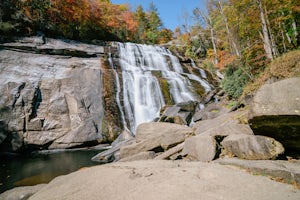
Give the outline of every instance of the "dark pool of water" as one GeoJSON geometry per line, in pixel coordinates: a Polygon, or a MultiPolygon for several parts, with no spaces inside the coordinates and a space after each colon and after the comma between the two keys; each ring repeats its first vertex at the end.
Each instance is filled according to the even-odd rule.
{"type": "Polygon", "coordinates": [[[17,186],[27,186],[34,185],[42,183],[47,183],[57,176],[67,174],[77,170],[81,168],[91,166],[99,164],[91,161],[91,157],[97,154],[100,151],[92,150],[87,150],[83,151],[62,152],[45,155],[23,155],[14,157],[8,156],[0,156],[0,193],[17,186]]]}

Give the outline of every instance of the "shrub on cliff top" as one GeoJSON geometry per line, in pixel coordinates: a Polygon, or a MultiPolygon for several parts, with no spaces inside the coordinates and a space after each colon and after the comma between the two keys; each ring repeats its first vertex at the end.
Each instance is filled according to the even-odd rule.
{"type": "Polygon", "coordinates": [[[280,57],[279,57],[269,64],[261,74],[252,82],[246,86],[243,95],[247,95],[247,94],[255,92],[258,89],[267,81],[273,78],[273,79],[278,80],[294,77],[300,77],[300,50],[295,50],[285,54],[280,57]]]}
{"type": "Polygon", "coordinates": [[[223,81],[222,82],[222,87],[228,95],[229,95],[234,98],[238,98],[242,95],[244,87],[248,82],[250,78],[249,77],[244,71],[242,68],[234,68],[230,67],[226,69],[225,73],[225,77],[223,81]]]}

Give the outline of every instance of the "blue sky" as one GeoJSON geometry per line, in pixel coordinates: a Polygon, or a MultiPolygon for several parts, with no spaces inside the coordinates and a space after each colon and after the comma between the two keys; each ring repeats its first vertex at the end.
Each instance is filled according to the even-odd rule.
{"type": "Polygon", "coordinates": [[[185,12],[190,13],[188,14],[192,15],[192,10],[197,7],[199,7],[203,9],[205,6],[205,0],[111,0],[112,3],[117,4],[122,4],[127,3],[131,5],[133,10],[139,5],[143,6],[144,10],[147,10],[149,6],[150,2],[153,2],[157,8],[159,13],[159,15],[163,22],[164,27],[173,30],[178,26],[184,24],[183,16],[185,12]]]}

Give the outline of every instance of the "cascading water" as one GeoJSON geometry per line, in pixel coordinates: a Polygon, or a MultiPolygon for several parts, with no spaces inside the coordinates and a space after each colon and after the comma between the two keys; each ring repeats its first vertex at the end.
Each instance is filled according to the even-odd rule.
{"type": "MultiPolygon", "coordinates": [[[[194,101],[199,97],[193,93],[189,79],[199,82],[205,89],[207,91],[211,89],[208,83],[197,76],[185,73],[177,57],[173,55],[169,50],[158,46],[154,46],[130,43],[117,43],[119,54],[119,62],[122,73],[122,78],[120,78],[123,88],[122,94],[123,100],[123,107],[124,111],[120,109],[124,119],[123,124],[125,128],[127,128],[134,133],[138,124],[145,122],[150,121],[159,116],[160,109],[165,105],[164,98],[160,83],[158,79],[157,74],[167,81],[170,95],[174,103],[186,102],[191,100],[194,101]]],[[[117,104],[120,105],[119,89],[117,92],[117,104]]],[[[116,77],[116,83],[119,84],[119,77],[116,77]]],[[[119,74],[115,71],[116,76],[119,74]]],[[[114,66],[112,62],[110,66],[114,66]]]]}
{"type": "Polygon", "coordinates": [[[121,115],[120,117],[122,121],[122,124],[124,128],[127,128],[127,124],[125,119],[125,115],[121,105],[120,98],[120,96],[121,90],[119,77],[116,69],[113,63],[113,62],[110,50],[109,51],[108,55],[108,59],[109,65],[110,65],[115,76],[116,85],[117,89],[116,94],[116,102],[121,115]]]}

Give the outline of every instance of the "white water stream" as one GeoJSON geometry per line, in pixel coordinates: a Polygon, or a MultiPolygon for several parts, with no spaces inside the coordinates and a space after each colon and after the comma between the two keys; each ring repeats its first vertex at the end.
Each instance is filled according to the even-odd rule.
{"type": "MultiPolygon", "coordinates": [[[[171,54],[171,52],[164,48],[158,46],[154,46],[130,43],[117,43],[119,52],[119,60],[122,73],[123,95],[122,95],[124,104],[123,106],[124,112],[121,111],[124,127],[127,128],[134,133],[137,126],[141,123],[150,121],[159,116],[160,109],[165,105],[164,98],[160,87],[159,82],[152,72],[159,72],[164,79],[168,81],[172,98],[175,103],[184,102],[191,100],[197,100],[197,98],[190,89],[191,87],[188,77],[201,83],[207,90],[211,89],[209,85],[199,77],[189,74],[185,74],[177,57],[171,54]],[[127,119],[127,124],[125,119],[127,119]]],[[[117,98],[117,104],[120,105],[120,96],[119,94],[120,88],[118,85],[117,98]]],[[[115,71],[117,85],[120,77],[117,77],[117,72],[115,71]]]]}

